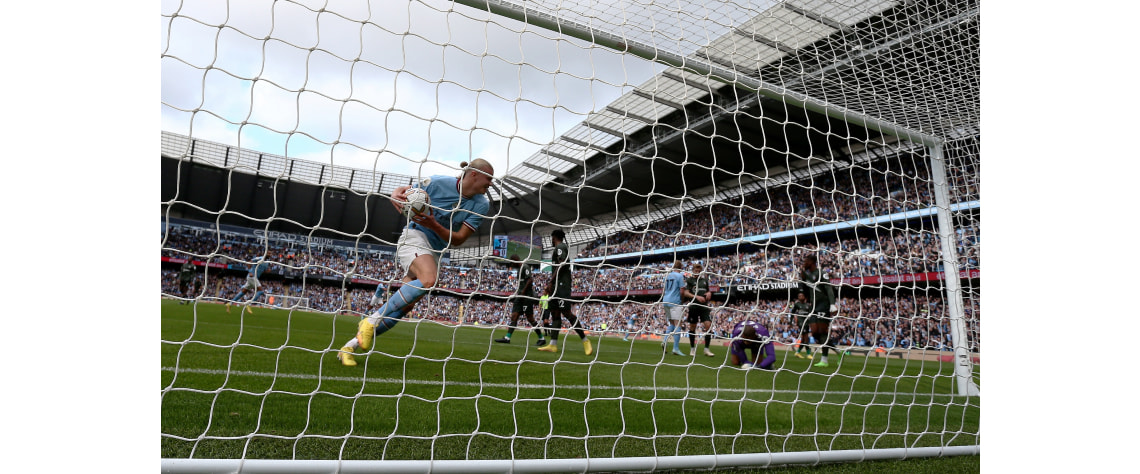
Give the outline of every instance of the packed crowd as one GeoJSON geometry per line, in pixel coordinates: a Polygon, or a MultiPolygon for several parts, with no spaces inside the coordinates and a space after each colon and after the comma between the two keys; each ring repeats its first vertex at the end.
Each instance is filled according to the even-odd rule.
{"type": "MultiPolygon", "coordinates": [[[[831,336],[840,347],[872,347],[910,349],[949,350],[951,345],[949,321],[942,298],[923,294],[900,295],[871,298],[839,298],[839,314],[830,326],[831,336]]],[[[573,307],[586,330],[596,334],[605,333],[624,336],[628,332],[648,336],[665,334],[667,324],[659,304],[625,300],[614,302],[587,300],[573,307]]],[[[441,292],[432,295],[417,305],[411,317],[447,324],[465,324],[487,326],[507,326],[512,303],[503,298],[478,298],[441,292]]],[[[736,323],[745,320],[761,320],[778,342],[791,345],[801,338],[787,300],[754,300],[727,304],[713,301],[713,335],[726,339],[736,323]]],[[[369,304],[374,293],[372,289],[262,281],[263,289],[276,298],[272,305],[266,296],[256,304],[281,307],[281,296],[308,297],[307,309],[328,313],[362,315],[378,308],[369,304]]],[[[211,276],[211,281],[203,283],[195,297],[203,301],[223,302],[232,300],[244,282],[244,276],[211,276]]],[[[965,316],[969,345],[973,351],[979,351],[979,312],[976,298],[966,298],[965,316]]],[[[165,296],[179,297],[177,271],[162,270],[162,291],[165,296]]]]}
{"type": "MultiPolygon", "coordinates": [[[[697,263],[704,265],[713,286],[754,283],[760,279],[793,280],[797,271],[793,262],[802,251],[815,251],[833,279],[943,271],[939,236],[929,232],[910,232],[904,229],[884,234],[881,239],[862,238],[847,239],[794,249],[770,244],[760,251],[723,256],[681,259],[685,268],[697,263]]],[[[349,248],[321,247],[306,251],[265,247],[251,238],[232,238],[220,245],[199,234],[217,235],[190,227],[171,227],[162,250],[163,256],[181,258],[190,255],[200,258],[213,252],[225,252],[212,258],[212,262],[241,264],[267,252],[272,265],[268,272],[293,277],[340,279],[346,277],[389,281],[398,280],[400,275],[392,257],[380,254],[354,254],[349,248]]],[[[610,264],[592,265],[576,264],[574,272],[575,291],[592,292],[659,289],[666,270],[666,264],[621,267],[610,264]]],[[[516,286],[513,268],[488,261],[484,268],[449,267],[442,272],[437,286],[456,290],[506,293],[513,292],[516,286]]],[[[959,227],[956,236],[961,269],[979,269],[980,234],[974,224],[959,227]]],[[[536,273],[540,283],[550,276],[545,273],[536,273]]]]}
{"type": "MultiPolygon", "coordinates": [[[[636,229],[621,231],[589,245],[580,253],[580,258],[639,252],[643,250],[706,243],[861,219],[934,207],[933,189],[927,167],[912,160],[897,159],[877,162],[868,168],[854,167],[835,172],[840,176],[817,176],[806,186],[800,183],[793,183],[738,198],[735,202],[723,201],[636,229]]],[[[960,184],[950,196],[956,203],[978,199],[976,178],[955,177],[954,182],[960,184]]],[[[975,166],[964,166],[955,170],[973,170],[975,166]]]]}

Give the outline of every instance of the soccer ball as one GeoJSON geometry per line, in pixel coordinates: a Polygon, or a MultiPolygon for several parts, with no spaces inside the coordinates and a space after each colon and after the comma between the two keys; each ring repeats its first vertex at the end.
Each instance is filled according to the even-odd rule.
{"type": "Polygon", "coordinates": [[[426,191],[420,188],[410,188],[406,194],[406,201],[404,205],[404,214],[410,218],[416,215],[426,212],[429,208],[430,200],[426,191]]]}

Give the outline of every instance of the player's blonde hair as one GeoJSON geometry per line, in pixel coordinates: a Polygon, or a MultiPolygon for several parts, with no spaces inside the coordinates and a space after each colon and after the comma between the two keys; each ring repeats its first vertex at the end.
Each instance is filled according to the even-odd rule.
{"type": "Polygon", "coordinates": [[[471,168],[474,168],[489,175],[493,175],[494,171],[493,167],[490,162],[482,158],[475,158],[469,163],[465,161],[460,163],[461,173],[460,178],[462,179],[469,172],[471,168]]]}

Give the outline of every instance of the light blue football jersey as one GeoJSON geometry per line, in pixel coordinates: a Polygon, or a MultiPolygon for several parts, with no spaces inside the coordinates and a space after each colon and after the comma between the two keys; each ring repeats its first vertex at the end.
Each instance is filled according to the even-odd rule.
{"type": "Polygon", "coordinates": [[[679,271],[672,271],[666,276],[663,293],[663,301],[664,303],[677,305],[681,303],[681,288],[685,286],[684,276],[679,271]]]}
{"type": "MultiPolygon", "coordinates": [[[[488,214],[490,205],[485,195],[479,193],[471,198],[462,198],[459,189],[459,178],[452,176],[435,175],[430,177],[426,186],[419,182],[413,187],[422,187],[428,194],[433,215],[440,224],[454,232],[458,231],[465,225],[476,231],[481,224],[484,216],[488,214]]],[[[409,222],[411,228],[423,231],[434,250],[441,251],[447,247],[448,243],[432,231],[417,223],[409,222]]]]}

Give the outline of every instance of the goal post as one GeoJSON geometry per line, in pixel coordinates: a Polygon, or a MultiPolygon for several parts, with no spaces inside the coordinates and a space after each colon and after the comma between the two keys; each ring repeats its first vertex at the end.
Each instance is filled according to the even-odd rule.
{"type": "Polygon", "coordinates": [[[794,0],[701,2],[589,2],[474,0],[208,2],[162,1],[162,470],[166,472],[597,472],[717,469],[980,455],[980,393],[979,2],[794,0]],[[386,311],[413,277],[398,264],[409,218],[391,206],[394,190],[462,177],[475,157],[495,168],[485,212],[461,224],[451,208],[430,211],[456,242],[437,258],[435,281],[406,317],[377,336],[368,350],[354,346],[361,316],[386,311]],[[181,259],[201,262],[209,299],[249,301],[245,275],[259,274],[264,296],[252,307],[208,304],[178,305],[181,259]],[[555,289],[554,235],[564,235],[573,284],[554,298],[564,327],[534,327],[515,311],[546,315],[538,296],[555,289]],[[767,332],[754,352],[740,346],[746,324],[767,332]],[[531,269],[509,259],[511,242],[526,242],[531,269]],[[517,299],[521,275],[531,275],[536,301],[517,299]]]}
{"type": "Polygon", "coordinates": [[[936,203],[941,252],[946,284],[946,295],[953,343],[955,372],[955,385],[958,395],[980,396],[980,390],[974,379],[973,361],[970,354],[963,308],[963,297],[959,277],[959,257],[956,250],[956,238],[953,224],[948,181],[942,144],[930,147],[930,159],[936,203]]]}

